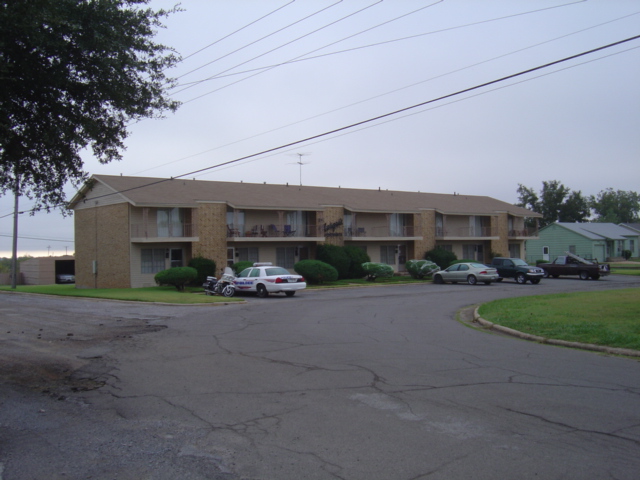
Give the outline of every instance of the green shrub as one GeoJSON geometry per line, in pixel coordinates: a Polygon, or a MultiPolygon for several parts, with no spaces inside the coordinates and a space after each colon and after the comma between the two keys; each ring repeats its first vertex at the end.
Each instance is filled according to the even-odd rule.
{"type": "Polygon", "coordinates": [[[453,252],[444,249],[440,247],[435,248],[425,253],[425,259],[433,262],[438,265],[443,269],[447,268],[449,266],[456,261],[457,257],[453,252]]]}
{"type": "Polygon", "coordinates": [[[234,263],[231,268],[235,273],[237,275],[245,269],[253,266],[254,262],[250,261],[240,261],[235,263],[234,263]]]}
{"type": "Polygon", "coordinates": [[[317,246],[316,259],[332,266],[338,271],[338,275],[340,279],[348,278],[350,262],[350,259],[343,247],[325,244],[317,246]]]}
{"type": "Polygon", "coordinates": [[[366,274],[362,266],[363,262],[364,263],[370,262],[370,258],[364,249],[354,246],[343,246],[345,252],[349,258],[350,262],[348,271],[347,278],[355,279],[364,277],[366,274]]]}
{"type": "Polygon", "coordinates": [[[549,262],[548,260],[541,259],[537,259],[535,262],[535,264],[536,266],[540,264],[546,263],[550,263],[549,262]]]}
{"type": "Polygon", "coordinates": [[[324,262],[317,260],[302,260],[294,265],[294,271],[303,276],[308,283],[315,284],[321,284],[325,282],[330,282],[338,280],[338,271],[332,266],[324,262]]]}
{"type": "Polygon", "coordinates": [[[406,262],[405,266],[408,272],[412,278],[422,279],[432,274],[440,269],[440,267],[432,261],[426,260],[413,259],[406,262]]]}
{"type": "Polygon", "coordinates": [[[197,272],[197,276],[195,280],[195,284],[203,284],[206,280],[207,276],[216,276],[216,263],[212,260],[199,256],[193,258],[189,261],[188,266],[189,267],[195,268],[197,272]]]}
{"type": "Polygon", "coordinates": [[[157,273],[154,278],[158,285],[170,285],[175,286],[178,291],[183,291],[185,285],[194,281],[198,277],[198,272],[195,268],[189,267],[175,267],[157,273]]]}
{"type": "Polygon", "coordinates": [[[631,258],[632,254],[631,250],[624,250],[622,253],[622,255],[625,260],[629,260],[631,258]]]}
{"type": "Polygon", "coordinates": [[[375,281],[376,277],[392,277],[394,273],[393,267],[387,264],[381,263],[371,262],[367,262],[362,264],[362,266],[367,276],[367,280],[371,281],[375,281]]]}
{"type": "Polygon", "coordinates": [[[461,260],[456,260],[451,263],[451,265],[461,263],[481,263],[476,260],[468,259],[459,259],[461,260]]]}

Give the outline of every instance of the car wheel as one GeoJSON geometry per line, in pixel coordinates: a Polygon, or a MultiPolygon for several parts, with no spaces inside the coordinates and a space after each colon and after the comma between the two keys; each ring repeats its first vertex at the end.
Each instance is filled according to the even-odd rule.
{"type": "Polygon", "coordinates": [[[579,274],[580,279],[584,280],[588,280],[589,278],[589,273],[586,271],[580,271],[579,274]]]}
{"type": "Polygon", "coordinates": [[[475,285],[477,282],[477,278],[473,275],[469,275],[467,278],[467,280],[468,284],[473,285],[475,285]]]}
{"type": "Polygon", "coordinates": [[[516,275],[515,279],[517,283],[521,284],[525,284],[527,280],[524,274],[520,273],[516,275]]]}
{"type": "Polygon", "coordinates": [[[443,279],[441,275],[436,275],[434,278],[434,283],[437,284],[444,284],[444,283],[443,279]]]}
{"type": "Polygon", "coordinates": [[[226,285],[228,286],[225,286],[222,292],[223,296],[227,297],[231,297],[234,296],[235,292],[235,287],[231,285],[226,285]]]}
{"type": "Polygon", "coordinates": [[[548,271],[544,270],[544,272],[543,277],[545,278],[549,278],[550,275],[548,271]]]}
{"type": "Polygon", "coordinates": [[[538,284],[540,283],[540,279],[532,279],[531,282],[533,284],[538,284]]]}
{"type": "Polygon", "coordinates": [[[256,290],[257,288],[257,296],[261,298],[264,298],[268,296],[268,292],[266,288],[263,284],[258,284],[256,290]]]}
{"type": "Polygon", "coordinates": [[[294,291],[286,291],[285,294],[287,297],[291,297],[295,295],[296,292],[294,291]]]}

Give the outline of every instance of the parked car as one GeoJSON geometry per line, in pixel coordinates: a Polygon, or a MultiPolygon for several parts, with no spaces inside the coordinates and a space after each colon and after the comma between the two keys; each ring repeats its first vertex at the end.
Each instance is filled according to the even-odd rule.
{"type": "Polygon", "coordinates": [[[57,274],[56,277],[56,283],[59,284],[71,284],[75,283],[75,275],[71,274],[57,274]]]}
{"type": "Polygon", "coordinates": [[[490,266],[496,268],[500,277],[497,281],[502,281],[503,278],[514,278],[517,283],[524,284],[529,280],[533,284],[538,284],[543,277],[545,272],[542,268],[528,265],[524,260],[517,258],[494,257],[490,266]]]}
{"type": "Polygon", "coordinates": [[[488,285],[500,278],[496,269],[479,263],[457,263],[444,270],[439,271],[434,274],[434,283],[440,284],[448,282],[454,283],[463,282],[473,285],[482,282],[488,285]]]}
{"type": "Polygon", "coordinates": [[[234,281],[236,292],[256,292],[259,297],[265,297],[272,293],[284,293],[288,296],[293,296],[296,292],[306,288],[305,278],[300,275],[290,273],[284,268],[272,265],[272,263],[255,263],[252,267],[247,268],[240,272],[234,281]]]}

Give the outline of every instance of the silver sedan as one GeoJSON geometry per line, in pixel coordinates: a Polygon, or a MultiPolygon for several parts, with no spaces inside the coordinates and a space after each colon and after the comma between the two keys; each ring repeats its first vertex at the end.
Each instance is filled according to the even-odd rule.
{"type": "Polygon", "coordinates": [[[471,285],[476,285],[479,281],[488,285],[500,278],[496,269],[479,263],[458,263],[448,267],[447,269],[436,272],[433,277],[434,283],[441,284],[447,282],[455,283],[462,282],[466,282],[471,285]]]}

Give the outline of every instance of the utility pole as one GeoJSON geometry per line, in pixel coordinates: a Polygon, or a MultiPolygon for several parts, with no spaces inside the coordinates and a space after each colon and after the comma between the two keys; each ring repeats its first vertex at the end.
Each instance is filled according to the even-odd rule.
{"type": "Polygon", "coordinates": [[[11,272],[11,289],[17,289],[17,277],[18,273],[17,252],[18,228],[18,215],[20,182],[16,167],[14,194],[14,208],[13,231],[12,253],[11,272]]]}
{"type": "Polygon", "coordinates": [[[302,162],[302,157],[305,156],[311,155],[311,153],[295,153],[297,154],[293,154],[298,156],[298,161],[293,163],[299,165],[300,173],[299,172],[300,178],[300,186],[302,186],[302,166],[307,164],[311,162],[302,162]]]}

